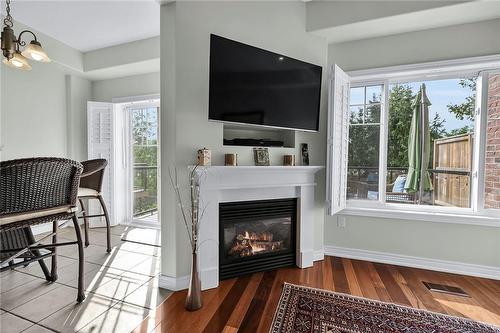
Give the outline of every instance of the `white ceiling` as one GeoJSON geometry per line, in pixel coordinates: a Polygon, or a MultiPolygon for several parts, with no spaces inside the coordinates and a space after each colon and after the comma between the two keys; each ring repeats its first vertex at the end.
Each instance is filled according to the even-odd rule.
{"type": "MultiPolygon", "coordinates": [[[[84,52],[160,35],[160,6],[158,2],[152,0],[118,1],[75,1],[71,0],[61,1],[33,1],[13,0],[11,4],[11,16],[17,21],[58,40],[80,51],[84,52]]],[[[5,4],[2,3],[2,14],[5,14],[5,4]]]]}

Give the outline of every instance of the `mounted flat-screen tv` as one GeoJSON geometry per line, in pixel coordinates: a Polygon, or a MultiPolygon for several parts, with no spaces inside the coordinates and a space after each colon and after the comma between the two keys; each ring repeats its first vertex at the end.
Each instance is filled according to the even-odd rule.
{"type": "Polygon", "coordinates": [[[280,54],[268,51],[215,35],[210,36],[209,119],[224,122],[249,124],[309,131],[318,131],[322,72],[321,66],[308,63],[280,54]]]}

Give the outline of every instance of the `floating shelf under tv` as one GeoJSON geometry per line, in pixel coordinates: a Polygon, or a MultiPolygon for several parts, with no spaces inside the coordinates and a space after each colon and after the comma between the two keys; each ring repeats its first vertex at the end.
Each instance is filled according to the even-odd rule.
{"type": "Polygon", "coordinates": [[[228,124],[223,124],[223,146],[237,146],[260,147],[272,147],[295,148],[295,131],[288,129],[280,129],[260,127],[248,125],[228,124]]]}

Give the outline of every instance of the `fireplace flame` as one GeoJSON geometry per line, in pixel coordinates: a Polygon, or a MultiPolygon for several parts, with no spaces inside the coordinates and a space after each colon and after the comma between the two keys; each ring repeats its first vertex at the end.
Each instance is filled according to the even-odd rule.
{"type": "Polygon", "coordinates": [[[282,249],[283,241],[273,241],[274,235],[270,232],[264,232],[260,233],[245,231],[236,236],[233,241],[233,246],[230,248],[229,253],[231,255],[237,255],[240,257],[247,257],[252,256],[259,253],[263,253],[277,251],[282,249]]]}

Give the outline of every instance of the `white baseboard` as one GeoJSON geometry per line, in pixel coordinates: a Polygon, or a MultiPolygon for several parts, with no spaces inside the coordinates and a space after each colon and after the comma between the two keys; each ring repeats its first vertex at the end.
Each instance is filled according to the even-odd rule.
{"type": "Polygon", "coordinates": [[[340,257],[397,265],[417,268],[452,273],[500,280],[500,267],[479,265],[467,263],[418,257],[382,252],[359,249],[331,246],[325,246],[325,255],[340,257]]]}
{"type": "Polygon", "coordinates": [[[160,275],[159,278],[159,287],[165,289],[176,291],[182,290],[188,288],[190,279],[189,275],[178,277],[172,277],[164,275],[160,275]]]}
{"type": "Polygon", "coordinates": [[[324,260],[324,256],[325,254],[324,250],[317,250],[315,251],[314,252],[313,257],[313,261],[320,261],[324,260]]]}
{"type": "MultiPolygon", "coordinates": [[[[163,275],[159,275],[159,287],[165,289],[177,291],[189,288],[190,279],[190,275],[187,275],[178,277],[174,277],[163,275]]],[[[206,290],[210,289],[215,288],[219,285],[219,281],[217,271],[217,269],[213,268],[208,268],[199,272],[202,283],[201,286],[202,290],[206,290]]]]}

